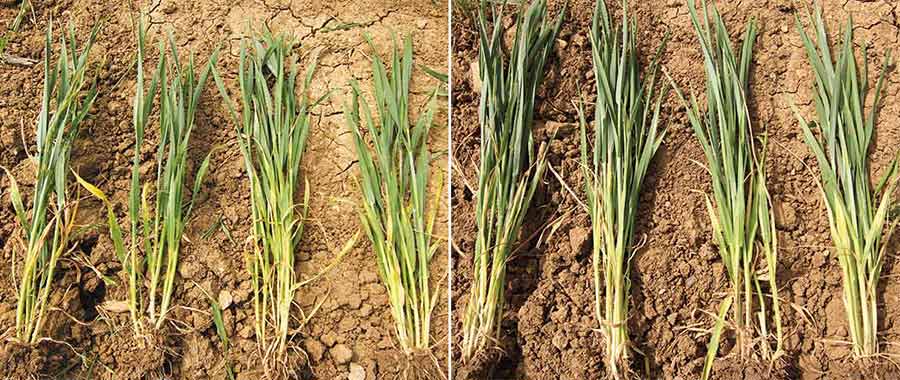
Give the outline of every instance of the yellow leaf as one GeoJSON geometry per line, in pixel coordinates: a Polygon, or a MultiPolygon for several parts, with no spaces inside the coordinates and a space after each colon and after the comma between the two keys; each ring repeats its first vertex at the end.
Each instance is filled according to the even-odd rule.
{"type": "Polygon", "coordinates": [[[79,176],[77,172],[73,170],[73,173],[78,183],[80,184],[93,195],[102,201],[106,204],[109,204],[108,198],[106,196],[104,192],[95,186],[91,184],[79,176]]]}

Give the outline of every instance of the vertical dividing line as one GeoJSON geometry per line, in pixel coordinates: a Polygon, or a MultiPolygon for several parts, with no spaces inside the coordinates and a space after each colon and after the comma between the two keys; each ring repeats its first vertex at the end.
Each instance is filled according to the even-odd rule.
{"type": "Polygon", "coordinates": [[[447,164],[446,168],[447,182],[446,191],[447,201],[447,240],[446,244],[447,254],[447,300],[448,304],[447,327],[447,379],[453,379],[453,289],[452,285],[453,273],[453,226],[452,222],[453,206],[452,192],[453,188],[453,130],[452,126],[453,104],[453,75],[452,66],[453,38],[452,34],[453,18],[453,0],[447,0],[447,71],[448,75],[447,90],[447,164]]]}

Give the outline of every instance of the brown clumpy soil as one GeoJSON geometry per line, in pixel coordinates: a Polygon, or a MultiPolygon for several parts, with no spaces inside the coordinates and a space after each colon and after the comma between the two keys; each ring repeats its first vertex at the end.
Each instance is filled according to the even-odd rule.
{"type": "MultiPolygon", "coordinates": [[[[0,177],[0,272],[5,273],[0,285],[0,377],[18,379],[41,377],[116,379],[166,378],[179,379],[225,379],[225,357],[233,364],[238,379],[259,379],[262,368],[253,331],[253,314],[249,276],[244,269],[243,248],[250,232],[249,196],[234,127],[210,78],[198,113],[189,160],[195,168],[211,148],[219,146],[188,228],[178,272],[170,324],[147,341],[135,342],[126,315],[107,312],[100,307],[104,302],[125,299],[125,289],[104,284],[97,272],[122,282],[100,203],[82,193],[79,222],[83,227],[73,250],[60,264],[51,303],[60,309],[51,311],[46,333],[54,339],[30,348],[7,340],[14,334],[15,296],[11,271],[18,233],[7,194],[9,180],[0,177]],[[224,320],[233,349],[226,355],[215,333],[204,289],[231,304],[224,309],[224,320]]],[[[303,279],[323,270],[357,229],[355,152],[342,115],[349,79],[361,80],[364,91],[370,91],[370,48],[362,34],[371,33],[380,55],[389,55],[392,33],[413,35],[417,63],[445,72],[447,63],[447,1],[172,1],[149,4],[152,38],[171,28],[184,54],[192,48],[201,64],[218,45],[222,48],[218,66],[234,97],[240,37],[250,30],[270,29],[293,34],[301,44],[294,50],[306,63],[316,49],[321,57],[310,96],[315,99],[334,89],[332,96],[312,111],[312,128],[303,167],[311,192],[310,219],[299,247],[297,273],[303,279]]],[[[363,379],[392,378],[411,366],[427,370],[430,378],[438,378],[446,360],[447,303],[441,301],[433,314],[433,351],[423,357],[406,358],[396,347],[387,297],[378,277],[366,237],[327,275],[297,291],[296,303],[307,313],[322,305],[291,341],[297,350],[289,356],[299,379],[363,379]]],[[[134,89],[132,14],[147,3],[88,1],[35,1],[35,20],[24,22],[19,34],[11,34],[7,54],[34,59],[42,59],[44,31],[51,17],[57,25],[71,22],[83,36],[96,22],[106,21],[91,55],[92,69],[98,76],[100,94],[71,154],[74,168],[113,198],[120,218],[124,219],[133,142],[130,108],[134,89]]],[[[43,75],[41,66],[17,66],[3,63],[0,69],[0,165],[10,168],[27,194],[34,180],[26,154],[34,151],[33,121],[38,113],[43,75]]],[[[411,107],[416,114],[437,82],[418,70],[414,76],[411,107]]],[[[440,108],[433,131],[431,150],[442,153],[447,134],[445,106],[440,108]]],[[[434,260],[433,283],[443,293],[446,276],[446,250],[440,249],[434,260]]],[[[18,10],[5,2],[0,5],[0,23],[5,28],[18,10]]],[[[152,166],[156,132],[149,132],[144,166],[152,166]]],[[[435,234],[446,235],[446,212],[440,211],[435,234]]],[[[158,54],[155,40],[151,45],[148,67],[154,67],[158,54]]],[[[436,160],[436,173],[445,167],[436,160]]]]}
{"type": "MultiPolygon", "coordinates": [[[[769,189],[775,200],[781,252],[777,275],[785,305],[786,355],[770,374],[766,366],[732,360],[733,337],[725,340],[714,371],[714,379],[898,379],[900,372],[888,359],[856,364],[849,356],[847,329],[841,299],[841,278],[836,259],[829,253],[830,239],[824,204],[817,189],[814,159],[804,144],[790,106],[795,103],[807,116],[812,115],[812,74],[794,26],[794,14],[813,2],[771,0],[750,2],[717,2],[734,40],[740,37],[745,21],[755,15],[760,27],[751,79],[751,109],[754,125],[769,132],[769,189]]],[[[724,268],[713,243],[700,192],[710,191],[708,174],[690,161],[705,161],[701,150],[674,95],[665,102],[663,125],[670,130],[652,165],[643,188],[637,223],[637,241],[646,240],[633,259],[630,333],[636,350],[632,370],[645,379],[693,379],[699,377],[708,337],[691,328],[711,328],[710,312],[715,310],[728,286],[724,268]]],[[[589,222],[586,213],[550,173],[533,205],[523,236],[537,236],[510,262],[507,310],[502,328],[501,353],[491,352],[482,362],[454,365],[456,379],[594,379],[604,377],[602,343],[592,311],[589,222]]],[[[477,35],[470,24],[457,16],[453,25],[453,150],[455,157],[453,201],[454,254],[454,331],[458,331],[468,289],[470,264],[468,256],[474,246],[474,195],[478,158],[477,89],[472,86],[472,62],[477,60],[477,35]]],[[[577,99],[577,83],[589,97],[593,90],[588,33],[594,0],[572,0],[538,103],[536,119],[546,121],[542,130],[560,129],[552,145],[551,164],[579,197],[583,197],[573,99],[577,99]]],[[[673,34],[661,60],[681,88],[703,92],[702,56],[683,1],[632,1],[631,10],[640,31],[639,44],[645,58],[652,54],[668,30],[673,34]]],[[[821,2],[833,37],[851,13],[854,18],[856,43],[870,42],[870,68],[879,71],[885,51],[900,48],[897,4],[889,1],[826,1],[821,2]]],[[[883,295],[880,316],[882,351],[890,356],[899,353],[895,342],[900,336],[900,266],[896,266],[898,241],[892,240],[879,292],[883,295]]],[[[895,153],[900,139],[897,74],[889,74],[871,158],[877,176],[895,153]]],[[[551,1],[551,10],[560,10],[563,1],[551,1]]],[[[618,2],[608,1],[618,16],[618,2]]]]}

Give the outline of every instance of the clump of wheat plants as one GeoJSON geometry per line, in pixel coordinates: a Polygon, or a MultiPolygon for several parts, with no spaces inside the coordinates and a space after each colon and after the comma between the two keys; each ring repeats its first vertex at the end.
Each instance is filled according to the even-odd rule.
{"type": "Polygon", "coordinates": [[[886,244],[898,221],[891,221],[892,193],[897,186],[898,174],[895,158],[873,189],[869,181],[868,155],[881,98],[883,80],[891,61],[890,52],[886,55],[881,73],[874,88],[872,108],[866,113],[865,103],[871,89],[868,77],[867,47],[859,53],[863,60],[862,68],[858,66],[853,40],[853,19],[848,20],[840,49],[833,60],[821,9],[817,8],[810,18],[816,42],[813,42],[798,18],[796,24],[815,76],[814,95],[817,120],[812,126],[796,112],[806,143],[816,158],[821,175],[820,187],[828,212],[830,230],[843,279],[843,300],[848,321],[853,354],[858,358],[878,355],[878,309],[877,288],[885,255],[886,244]]]}
{"type": "Polygon", "coordinates": [[[409,116],[409,92],[413,66],[412,39],[406,36],[403,41],[402,53],[395,48],[392,57],[390,74],[381,58],[374,53],[372,59],[376,120],[370,107],[362,96],[359,86],[355,81],[351,82],[352,99],[345,109],[346,119],[354,138],[360,170],[359,186],[363,196],[360,214],[362,224],[373,246],[379,274],[386,288],[400,346],[406,354],[429,349],[431,317],[439,292],[432,292],[429,277],[431,259],[440,245],[432,240],[432,232],[441,194],[440,185],[429,199],[430,164],[433,158],[427,144],[428,133],[432,125],[436,106],[436,96],[432,96],[425,111],[414,121],[409,116]],[[370,136],[373,150],[369,150],[362,129],[363,125],[370,136]]]}
{"type": "MultiPolygon", "coordinates": [[[[666,87],[658,94],[655,89],[658,70],[658,52],[650,64],[649,72],[642,78],[634,23],[628,19],[627,2],[623,2],[622,25],[613,26],[604,0],[597,0],[590,34],[597,99],[594,112],[593,131],[593,142],[589,145],[584,114],[579,112],[581,128],[581,165],[585,180],[586,203],[591,220],[593,244],[592,256],[595,299],[595,313],[606,341],[607,370],[611,378],[619,379],[627,376],[629,353],[627,322],[629,312],[628,297],[630,291],[629,264],[634,252],[634,227],[641,186],[649,164],[662,141],[665,131],[658,128],[661,100],[669,93],[666,87]]],[[[664,49],[665,41],[658,51],[664,49]]]]}
{"type": "Polygon", "coordinates": [[[191,196],[185,201],[185,184],[188,160],[188,149],[196,112],[205,84],[216,58],[215,52],[198,78],[196,72],[193,54],[183,66],[172,33],[168,34],[168,52],[173,60],[168,64],[166,43],[160,40],[160,57],[157,69],[145,93],[144,63],[146,30],[143,24],[137,26],[138,49],[136,63],[137,72],[136,91],[133,103],[133,122],[135,141],[128,204],[128,217],[130,229],[130,245],[126,247],[122,231],[111,203],[100,189],[79,178],[80,184],[107,205],[108,223],[117,258],[123,267],[128,285],[128,307],[136,336],[141,335],[143,307],[141,289],[146,277],[148,283],[147,296],[147,311],[150,322],[157,328],[162,327],[170,307],[185,225],[191,214],[194,199],[199,191],[209,165],[210,155],[206,157],[195,174],[191,196]],[[140,176],[141,157],[145,134],[157,94],[159,95],[159,140],[156,152],[156,180],[142,183],[140,176]]]}
{"type": "MultiPolygon", "coordinates": [[[[299,68],[298,57],[291,53],[295,45],[289,37],[266,32],[260,38],[246,39],[242,41],[237,75],[241,94],[241,112],[239,117],[235,104],[229,96],[219,73],[214,69],[214,77],[228,109],[237,124],[238,140],[249,179],[252,216],[252,247],[246,257],[246,266],[251,278],[257,342],[265,358],[284,358],[293,321],[299,320],[301,325],[307,320],[307,315],[299,318],[292,314],[295,293],[302,285],[315,279],[318,275],[302,281],[295,274],[295,253],[302,236],[309,209],[309,185],[305,185],[301,203],[294,198],[301,181],[301,164],[310,128],[309,109],[323,99],[311,103],[307,96],[316,66],[316,58],[312,59],[302,80],[304,96],[295,95],[299,68]]],[[[327,271],[354,246],[358,233],[346,243],[333,263],[321,273],[327,271]]],[[[267,360],[264,365],[267,369],[274,366],[267,360]]]]}
{"type": "MultiPolygon", "coordinates": [[[[235,106],[217,75],[217,82],[228,107],[239,122],[239,144],[250,181],[251,204],[255,244],[247,258],[247,265],[253,285],[257,340],[266,351],[273,350],[284,352],[291,318],[290,312],[297,284],[294,268],[296,246],[303,234],[304,222],[308,214],[309,187],[305,185],[302,204],[295,203],[295,192],[301,181],[300,166],[310,128],[307,96],[295,96],[295,86],[299,67],[296,56],[290,54],[294,44],[286,37],[266,33],[261,40],[242,41],[238,77],[241,95],[242,114],[238,120],[235,106]],[[267,323],[273,323],[275,332],[270,342],[267,323]],[[290,55],[290,63],[285,62],[290,55]]],[[[315,67],[315,61],[308,67],[303,89],[308,90],[315,67]]]]}
{"type": "Polygon", "coordinates": [[[10,196],[18,222],[24,231],[25,248],[19,280],[16,314],[16,336],[19,341],[27,343],[36,343],[42,338],[57,263],[62,255],[70,249],[69,240],[73,231],[77,205],[68,199],[67,192],[70,153],[81,123],[87,115],[97,95],[96,82],[85,93],[84,88],[90,81],[87,75],[89,53],[99,30],[99,26],[95,27],[79,52],[74,28],[70,26],[67,37],[61,37],[59,53],[56,64],[51,64],[53,27],[51,22],[46,33],[44,55],[44,87],[36,129],[36,176],[31,211],[26,213],[21,193],[14,178],[6,171],[10,184],[10,196]]]}
{"type": "Polygon", "coordinates": [[[713,7],[707,8],[705,2],[702,23],[692,0],[688,4],[693,26],[700,40],[706,77],[707,97],[705,115],[701,112],[701,106],[693,95],[687,101],[680,91],[676,91],[687,109],[690,123],[703,149],[707,162],[706,168],[711,176],[713,196],[705,199],[716,243],[731,283],[731,291],[719,308],[719,321],[713,329],[702,377],[708,378],[717,352],[726,316],[730,308],[733,313],[732,322],[737,338],[737,349],[742,360],[747,358],[755,345],[759,345],[759,354],[765,360],[773,360],[782,354],[782,331],[776,279],[777,241],[771,204],[765,183],[764,150],[756,151],[748,106],[750,61],[757,30],[754,21],[750,21],[745,30],[738,55],[733,51],[727,30],[718,11],[713,7]],[[760,268],[759,260],[765,261],[765,268],[760,268]],[[775,347],[771,349],[771,340],[775,340],[775,347]],[[771,305],[771,316],[766,306],[771,305]],[[757,333],[760,339],[752,338],[757,333]]]}
{"type": "Polygon", "coordinates": [[[537,90],[544,76],[544,66],[552,50],[563,19],[564,9],[555,21],[547,19],[547,9],[545,0],[537,0],[520,10],[515,26],[516,30],[508,60],[504,60],[503,43],[502,7],[493,9],[491,22],[487,18],[487,1],[482,0],[479,9],[478,26],[480,41],[479,58],[479,72],[482,83],[480,94],[479,117],[481,128],[480,166],[476,204],[477,233],[473,257],[474,265],[470,296],[464,313],[462,349],[464,360],[470,359],[498,338],[506,284],[506,266],[518,237],[521,225],[546,166],[546,150],[543,144],[537,152],[532,134],[534,101],[537,90]]]}

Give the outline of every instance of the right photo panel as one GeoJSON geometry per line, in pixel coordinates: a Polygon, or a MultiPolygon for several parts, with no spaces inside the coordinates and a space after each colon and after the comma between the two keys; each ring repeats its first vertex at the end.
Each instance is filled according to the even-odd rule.
{"type": "Polygon", "coordinates": [[[895,55],[900,48],[899,8],[893,1],[819,0],[718,1],[536,0],[509,3],[481,0],[451,1],[451,133],[450,336],[451,378],[460,380],[503,379],[900,379],[896,358],[900,355],[900,239],[893,234],[900,219],[900,113],[895,55]]]}

